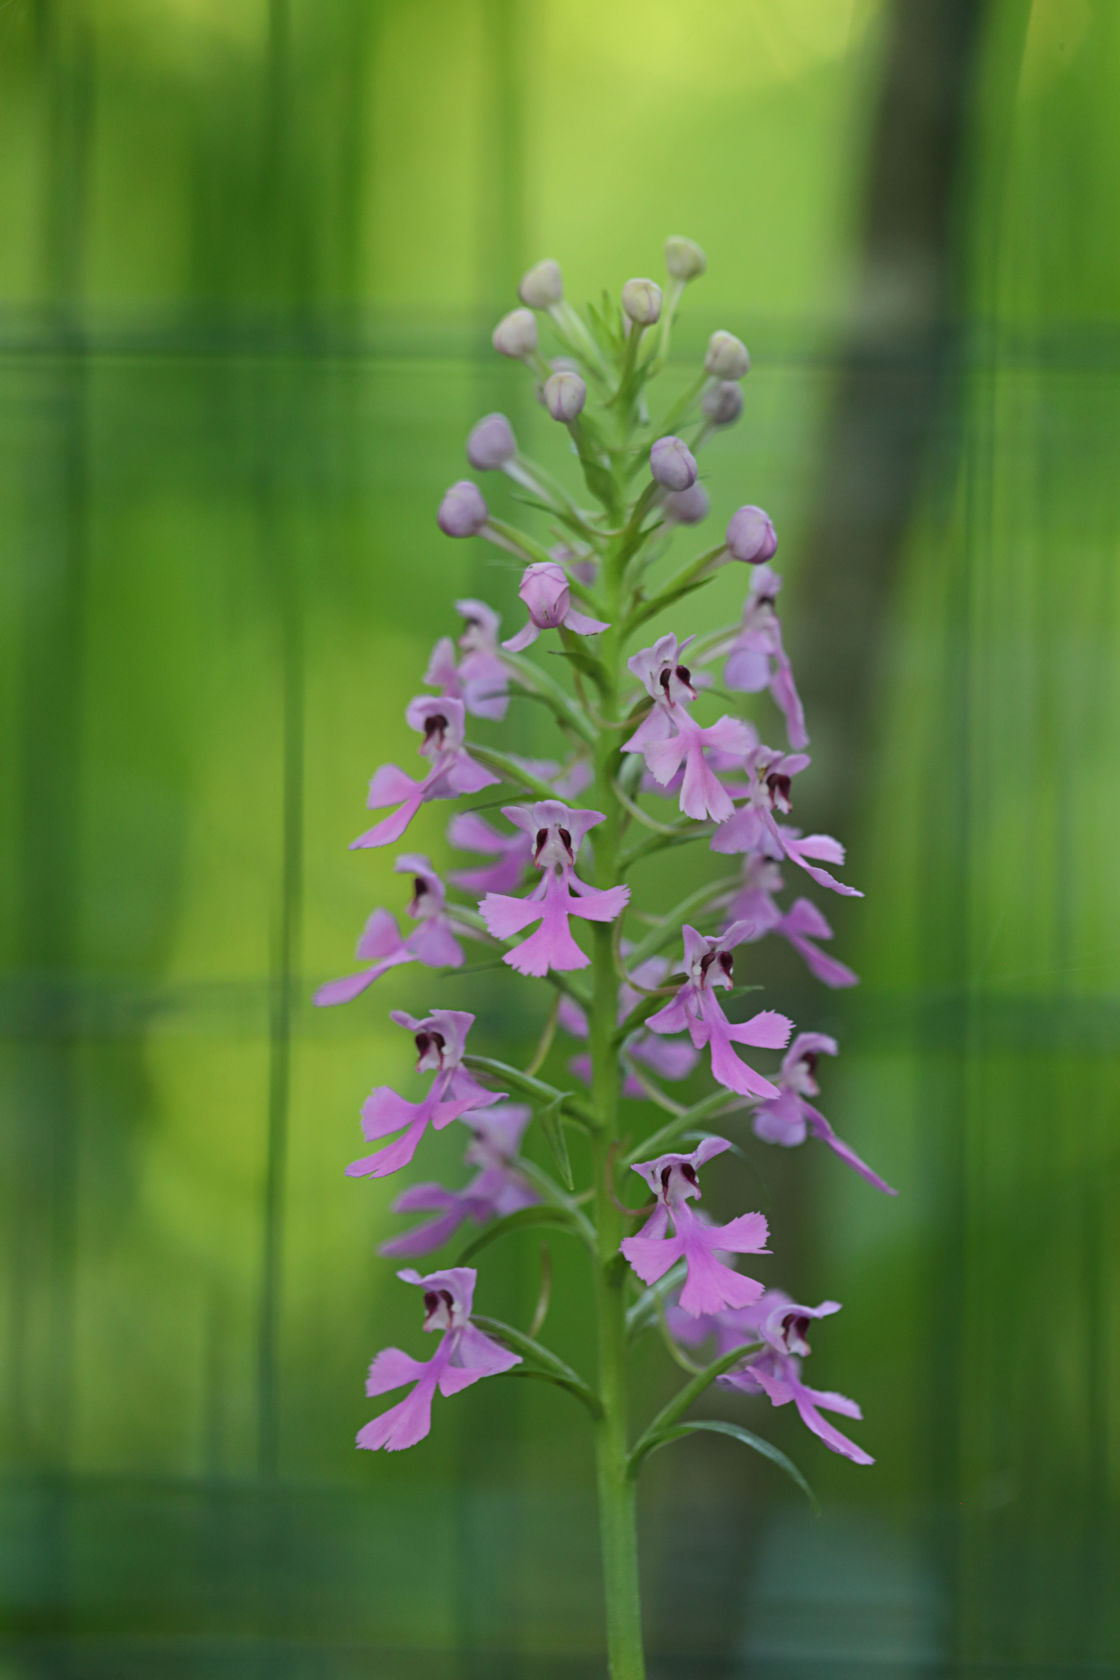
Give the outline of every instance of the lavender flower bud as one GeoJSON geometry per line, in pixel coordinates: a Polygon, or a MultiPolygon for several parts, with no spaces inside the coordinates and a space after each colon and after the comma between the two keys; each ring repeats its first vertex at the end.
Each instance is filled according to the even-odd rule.
{"type": "Polygon", "coordinates": [[[722,381],[706,389],[702,401],[703,414],[714,426],[728,426],[738,420],[743,408],[743,395],[739,383],[732,381],[722,381]]]}
{"type": "Polygon", "coordinates": [[[697,464],[691,452],[681,439],[670,436],[658,439],[652,446],[650,452],[650,468],[653,478],[666,489],[676,492],[687,490],[696,482],[698,474],[697,464]]]}
{"type": "Polygon", "coordinates": [[[769,561],[777,551],[778,541],[772,522],[764,510],[756,506],[747,505],[738,509],[733,515],[726,529],[726,546],[734,559],[754,565],[769,561]]]}
{"type": "Polygon", "coordinates": [[[738,380],[745,376],[750,366],[750,357],[744,344],[734,335],[724,330],[718,330],[711,335],[703,366],[707,373],[720,380],[738,380]]]}
{"type": "Polygon", "coordinates": [[[489,516],[487,505],[480,490],[472,481],[462,480],[451,486],[444,495],[437,514],[437,523],[444,534],[453,537],[467,537],[477,535],[486,523],[489,516]]]}
{"type": "Polygon", "coordinates": [[[536,320],[529,308],[518,308],[510,312],[499,321],[492,334],[492,343],[495,350],[502,354],[515,359],[523,359],[535,352],[538,345],[536,320]]]}
{"type": "Polygon", "coordinates": [[[667,518],[672,521],[687,525],[700,523],[710,512],[710,501],[707,491],[698,479],[694,484],[684,490],[667,493],[663,499],[663,507],[667,518]]]}
{"type": "Polygon", "coordinates": [[[706,254],[696,242],[684,236],[671,236],[666,240],[665,255],[666,267],[671,277],[682,282],[687,282],[704,274],[707,267],[706,254]]]}
{"type": "Polygon", "coordinates": [[[517,445],[507,416],[496,412],[486,416],[477,423],[469,434],[466,447],[466,452],[469,463],[475,470],[484,471],[500,469],[517,454],[517,445]]]}
{"type": "Polygon", "coordinates": [[[563,284],[561,270],[554,259],[544,259],[528,270],[523,276],[518,288],[518,295],[522,303],[533,309],[546,310],[563,301],[563,284]]]}
{"type": "Polygon", "coordinates": [[[577,418],[585,405],[587,393],[586,384],[577,372],[562,370],[552,374],[545,383],[543,389],[544,402],[552,418],[558,422],[567,423],[577,418]]]}
{"type": "Polygon", "coordinates": [[[655,324],[660,317],[662,306],[662,289],[650,278],[632,278],[623,285],[621,298],[623,310],[632,323],[644,327],[655,324]]]}

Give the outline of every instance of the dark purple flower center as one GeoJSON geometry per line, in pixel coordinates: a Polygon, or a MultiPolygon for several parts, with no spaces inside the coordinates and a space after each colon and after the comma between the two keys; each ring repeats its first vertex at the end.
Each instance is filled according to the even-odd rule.
{"type": "Polygon", "coordinates": [[[424,1299],[426,1322],[430,1322],[440,1311],[441,1307],[445,1309],[449,1326],[453,1320],[455,1304],[452,1294],[445,1287],[438,1290],[430,1290],[425,1292],[424,1299]]]}
{"type": "Polygon", "coordinates": [[[430,715],[425,719],[424,726],[425,745],[433,742],[442,747],[448,724],[446,716],[440,713],[430,715]]]}
{"type": "Polygon", "coordinates": [[[441,1062],[446,1041],[442,1034],[434,1030],[422,1030],[415,1035],[415,1043],[421,1058],[425,1057],[430,1050],[434,1049],[441,1062]]]}
{"type": "Polygon", "coordinates": [[[428,885],[423,878],[419,876],[415,876],[413,881],[414,893],[414,900],[418,901],[424,897],[429,891],[428,885]]]}
{"type": "Polygon", "coordinates": [[[818,1053],[811,1051],[803,1053],[800,1059],[810,1076],[814,1076],[819,1060],[818,1053]]]}
{"type": "Polygon", "coordinates": [[[807,1339],[810,1321],[807,1315],[792,1312],[786,1314],[781,1321],[782,1341],[790,1353],[806,1354],[810,1351],[807,1339]]]}
{"type": "Polygon", "coordinates": [[[703,956],[700,961],[700,972],[702,978],[706,978],[709,969],[713,964],[718,962],[719,967],[729,980],[733,978],[734,959],[732,953],[728,951],[710,951],[703,956]]]}
{"type": "Polygon", "coordinates": [[[774,772],[767,776],[766,785],[774,802],[779,803],[787,809],[791,806],[791,778],[787,775],[774,772]]]}

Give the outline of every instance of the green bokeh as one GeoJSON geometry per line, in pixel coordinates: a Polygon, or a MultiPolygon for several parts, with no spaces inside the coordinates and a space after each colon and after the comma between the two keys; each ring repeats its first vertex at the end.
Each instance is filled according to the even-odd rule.
{"type": "MultiPolygon", "coordinates": [[[[855,318],[885,322],[922,276],[866,276],[859,217],[891,11],[881,0],[423,0],[397,7],[374,0],[46,0],[0,10],[0,705],[6,745],[0,840],[4,1272],[0,1514],[4,1676],[574,1677],[602,1672],[588,1443],[570,1402],[533,1384],[487,1383],[444,1407],[429,1442],[401,1458],[354,1454],[366,1361],[387,1341],[417,1350],[415,1303],[372,1250],[391,1228],[389,1187],[345,1180],[364,1091],[407,1072],[406,1047],[384,1011],[434,1002],[420,975],[324,1017],[307,1005],[315,982],[342,971],[365,914],[400,897],[389,857],[349,853],[372,768],[413,751],[401,714],[458,594],[484,593],[513,618],[515,577],[478,545],[445,542],[432,515],[478,413],[504,407],[532,449],[558,460],[552,427],[486,341],[522,266],[552,252],[578,300],[658,268],[666,232],[699,238],[712,266],[689,296],[673,381],[718,324],[744,334],[755,356],[744,422],[707,453],[716,521],[743,499],[766,504],[781,529],[787,644],[809,646],[822,555],[812,505],[855,318]]],[[[846,1308],[817,1338],[815,1380],[861,1398],[873,1471],[835,1460],[781,1415],[751,1412],[819,1486],[820,1524],[726,1441],[692,1441],[652,1463],[643,1510],[650,1635],[666,1675],[874,1676],[1107,1672],[1116,1657],[1116,1245],[1120,896],[1112,866],[1120,751],[1120,232],[1120,8],[1108,0],[976,0],[984,19],[953,212],[952,351],[880,626],[849,613],[834,635],[865,642],[874,700],[851,742],[843,711],[820,719],[815,825],[843,803],[860,906],[825,906],[864,986],[828,995],[761,946],[769,1003],[843,1040],[821,1106],[903,1194],[879,1199],[830,1159],[751,1148],[736,1189],[773,1215],[768,1280],[846,1308]]],[[[439,998],[475,1009],[488,1048],[513,1052],[544,1017],[536,988],[488,976],[439,998]]],[[[490,1254],[480,1283],[487,1309],[526,1321],[537,1293],[537,1244],[490,1254]]],[[[582,1281],[557,1239],[552,1331],[560,1352],[584,1367],[582,1281]]],[[[743,581],[728,571],[696,607],[689,629],[732,617],[743,581]]],[[[653,1348],[636,1369],[645,1408],[669,1380],[653,1348]]],[[[427,807],[414,838],[445,862],[442,814],[427,807]]],[[[510,714],[521,750],[547,750],[542,720],[510,714]]],[[[669,901],[677,865],[636,880],[651,905],[669,901]]],[[[426,1150],[423,1177],[457,1171],[451,1137],[426,1150]]]]}

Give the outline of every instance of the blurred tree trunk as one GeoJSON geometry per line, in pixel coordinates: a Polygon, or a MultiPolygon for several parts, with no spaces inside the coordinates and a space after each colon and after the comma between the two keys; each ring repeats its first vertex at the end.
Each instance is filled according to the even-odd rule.
{"type": "MultiPolygon", "coordinates": [[[[874,747],[873,708],[893,578],[920,486],[948,371],[955,364],[960,328],[958,304],[966,194],[962,193],[973,82],[992,0],[893,0],[878,107],[871,129],[863,213],[862,252],[855,309],[820,453],[822,465],[806,533],[805,590],[813,604],[795,641],[797,665],[820,754],[817,788],[834,833],[853,835],[874,747]]],[[[1022,0],[1024,29],[1030,0],[1022,0]]]]}

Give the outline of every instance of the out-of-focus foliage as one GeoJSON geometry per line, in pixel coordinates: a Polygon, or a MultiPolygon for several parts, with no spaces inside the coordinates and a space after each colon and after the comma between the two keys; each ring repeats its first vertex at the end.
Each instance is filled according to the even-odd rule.
{"type": "MultiPolygon", "coordinates": [[[[511,573],[439,537],[433,510],[478,413],[503,406],[527,438],[555,447],[520,375],[489,355],[487,333],[527,261],[556,254],[578,299],[658,266],[665,232],[690,232],[710,253],[681,334],[681,368],[716,324],[744,334],[755,356],[744,422],[707,455],[717,519],[740,500],[763,501],[779,524],[790,651],[814,610],[802,537],[859,269],[859,206],[889,10],[877,0],[618,1],[164,0],[49,1],[0,9],[0,711],[7,745],[0,817],[5,1252],[2,1531],[7,1674],[245,1674],[584,1674],[600,1616],[585,1440],[563,1398],[512,1381],[461,1396],[420,1451],[380,1462],[352,1452],[366,1360],[388,1340],[417,1350],[416,1309],[372,1248],[393,1227],[389,1188],[346,1181],[361,1089],[407,1068],[388,1008],[428,1003],[423,977],[402,976],[326,1019],[306,1004],[315,981],[340,971],[368,909],[400,900],[388,858],[349,854],[370,770],[414,749],[401,715],[456,594],[478,591],[511,611],[511,573]]],[[[766,1475],[713,1439],[666,1453],[649,1479],[646,1550],[653,1642],[695,1675],[706,1652],[795,1675],[1002,1661],[1064,1675],[1115,1651],[1115,1245],[1119,896],[1109,868],[1120,753],[1120,570],[1113,485],[1120,469],[1120,238],[1115,223],[1120,12],[1107,0],[993,0],[967,111],[966,169],[955,209],[957,330],[913,525],[897,563],[880,646],[874,757],[847,873],[869,896],[834,919],[865,986],[825,998],[790,967],[767,1001],[844,1042],[821,1106],[903,1191],[887,1205],[833,1167],[747,1150],[775,1235],[767,1280],[847,1306],[817,1340],[815,1381],[861,1396],[877,1468],[860,1476],[787,1428],[779,1437],[820,1487],[828,1515],[814,1528],[766,1475]]],[[[543,1014],[530,987],[463,981],[494,1053],[512,1050],[543,1014]]],[[[541,1257],[529,1240],[487,1254],[479,1287],[486,1309],[527,1320],[541,1257]]],[[[584,1365],[579,1291],[559,1280],[550,1324],[563,1354],[584,1365]]],[[[457,1170],[447,1135],[426,1149],[424,1177],[457,1170]]],[[[731,616],[742,579],[727,575],[703,610],[731,616]]],[[[416,837],[445,862],[438,812],[416,837]]],[[[650,1404],[666,1378],[650,1352],[650,1404]]]]}

